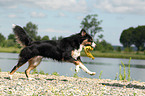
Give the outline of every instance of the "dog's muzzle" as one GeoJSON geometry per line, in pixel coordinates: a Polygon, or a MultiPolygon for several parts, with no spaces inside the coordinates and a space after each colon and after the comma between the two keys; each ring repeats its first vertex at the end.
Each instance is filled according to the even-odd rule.
{"type": "Polygon", "coordinates": [[[91,45],[94,49],[96,46],[96,45],[93,41],[91,45]]]}

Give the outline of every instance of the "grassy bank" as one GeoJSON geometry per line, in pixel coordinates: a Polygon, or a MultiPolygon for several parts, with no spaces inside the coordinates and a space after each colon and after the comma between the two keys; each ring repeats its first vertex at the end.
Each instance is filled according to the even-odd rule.
{"type": "Polygon", "coordinates": [[[19,50],[21,49],[12,47],[6,48],[0,47],[0,52],[11,53],[19,53],[21,51],[19,50]]]}
{"type": "MultiPolygon", "coordinates": [[[[128,58],[128,60],[131,56],[132,59],[145,59],[145,55],[144,52],[138,52],[140,53],[132,52],[128,53],[122,52],[104,52],[104,53],[97,51],[93,51],[91,52],[94,57],[100,57],[115,58],[128,58]]],[[[8,48],[4,48],[0,47],[0,52],[11,53],[19,53],[21,49],[12,47],[8,48]]],[[[81,56],[86,56],[85,52],[81,52],[81,56]]]]}
{"type": "MultiPolygon", "coordinates": [[[[125,58],[129,59],[131,57],[133,59],[145,59],[145,57],[144,53],[141,53],[141,52],[137,54],[134,52],[129,53],[121,52],[107,52],[103,53],[98,51],[93,51],[91,52],[94,57],[101,57],[114,58],[125,58]]],[[[81,54],[82,56],[86,56],[85,52],[82,52],[81,54]]]]}

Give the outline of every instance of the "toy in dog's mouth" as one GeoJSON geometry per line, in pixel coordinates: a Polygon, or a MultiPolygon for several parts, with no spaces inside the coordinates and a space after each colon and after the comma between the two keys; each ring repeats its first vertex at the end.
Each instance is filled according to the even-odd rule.
{"type": "Polygon", "coordinates": [[[92,58],[92,60],[95,59],[94,56],[89,52],[93,50],[94,49],[90,46],[85,46],[87,47],[84,47],[85,54],[90,58],[92,58]]]}

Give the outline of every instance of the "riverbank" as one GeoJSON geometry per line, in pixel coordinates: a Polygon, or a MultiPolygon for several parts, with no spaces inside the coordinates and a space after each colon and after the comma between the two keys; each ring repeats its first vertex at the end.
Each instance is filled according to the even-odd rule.
{"type": "Polygon", "coordinates": [[[7,53],[19,53],[21,49],[12,47],[7,48],[1,47],[0,48],[0,52],[7,53]]]}
{"type": "MultiPolygon", "coordinates": [[[[92,55],[95,57],[99,57],[114,58],[124,58],[129,59],[131,57],[133,59],[144,59],[145,61],[145,53],[141,52],[138,53],[138,54],[135,52],[126,53],[124,52],[102,52],[104,53],[97,51],[91,51],[92,55]]],[[[4,48],[0,47],[0,52],[9,53],[19,53],[21,49],[12,47],[13,48],[4,48]]],[[[85,52],[83,50],[81,53],[81,56],[86,56],[85,52]]]]}
{"type": "MultiPolygon", "coordinates": [[[[104,52],[104,53],[97,51],[93,51],[91,52],[94,57],[100,57],[113,58],[120,58],[129,59],[131,57],[133,59],[145,59],[145,54],[141,52],[137,54],[136,52],[124,53],[126,52],[104,52]]],[[[82,51],[81,56],[86,56],[85,52],[83,52],[82,51]]]]}
{"type": "Polygon", "coordinates": [[[40,95],[49,96],[75,96],[102,96],[106,95],[109,96],[113,95],[118,96],[118,95],[129,96],[127,95],[134,96],[144,96],[145,94],[145,82],[131,81],[130,82],[126,81],[121,81],[106,79],[99,79],[81,78],[68,77],[62,76],[49,75],[45,75],[35,74],[30,76],[35,79],[31,80],[27,80],[27,77],[26,79],[25,74],[19,73],[15,73],[12,80],[9,80],[8,75],[9,75],[8,72],[0,72],[0,94],[1,96],[5,96],[9,95],[11,96],[16,95],[27,96],[25,95],[34,96],[40,95]]]}

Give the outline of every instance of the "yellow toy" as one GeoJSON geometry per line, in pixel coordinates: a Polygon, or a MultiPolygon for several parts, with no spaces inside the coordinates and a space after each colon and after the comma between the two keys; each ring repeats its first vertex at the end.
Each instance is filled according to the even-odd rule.
{"type": "Polygon", "coordinates": [[[93,50],[94,49],[90,46],[86,46],[84,49],[86,55],[90,58],[92,58],[92,60],[95,59],[91,53],[89,52],[93,50]]]}

